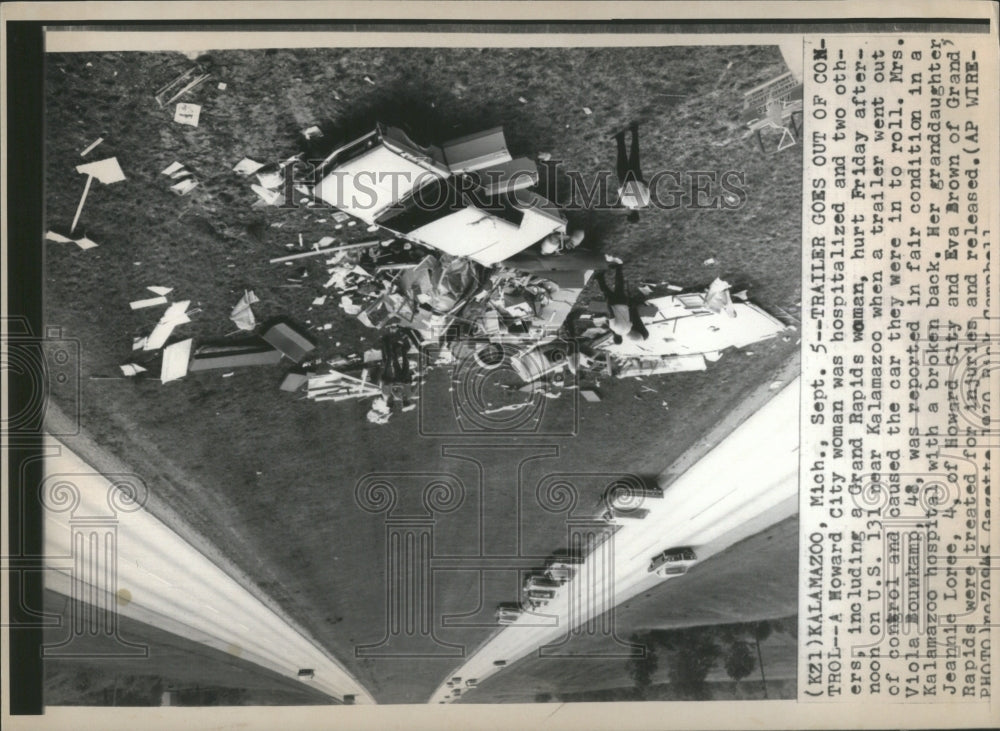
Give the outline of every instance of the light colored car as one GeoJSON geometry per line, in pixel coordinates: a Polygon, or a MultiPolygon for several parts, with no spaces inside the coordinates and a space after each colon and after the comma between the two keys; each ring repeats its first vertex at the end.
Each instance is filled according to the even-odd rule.
{"type": "Polygon", "coordinates": [[[573,555],[566,555],[551,559],[546,562],[544,574],[547,578],[560,584],[565,583],[573,578],[583,561],[581,557],[573,555]]]}
{"type": "Polygon", "coordinates": [[[674,547],[663,551],[653,557],[648,569],[649,573],[655,573],[660,576],[672,576],[686,573],[690,567],[696,563],[698,559],[694,550],[689,547],[674,547]]]}
{"type": "Polygon", "coordinates": [[[531,575],[526,578],[523,587],[524,592],[536,589],[546,590],[547,589],[556,590],[561,586],[561,582],[556,581],[546,576],[538,575],[531,575]]]}
{"type": "Polygon", "coordinates": [[[525,599],[529,606],[533,609],[546,606],[550,601],[554,599],[556,595],[556,591],[552,589],[532,589],[525,592],[525,599]]]}
{"type": "Polygon", "coordinates": [[[512,624],[517,621],[523,613],[523,609],[519,606],[515,605],[501,605],[497,607],[495,615],[497,623],[501,625],[507,625],[512,624]]]}

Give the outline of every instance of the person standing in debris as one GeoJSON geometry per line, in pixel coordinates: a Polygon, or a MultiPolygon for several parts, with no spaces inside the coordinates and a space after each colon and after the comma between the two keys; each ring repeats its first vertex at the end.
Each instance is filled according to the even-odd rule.
{"type": "Polygon", "coordinates": [[[394,367],[396,374],[396,381],[393,385],[392,390],[393,400],[401,406],[401,411],[408,411],[412,409],[412,387],[413,377],[408,356],[409,344],[403,337],[396,341],[396,360],[394,367]]]}
{"type": "Polygon", "coordinates": [[[410,406],[413,378],[407,353],[408,344],[404,338],[394,334],[388,334],[383,336],[381,344],[382,356],[382,369],[380,381],[380,386],[386,402],[390,408],[396,403],[400,403],[404,411],[409,410],[410,406]]]}
{"type": "Polygon", "coordinates": [[[638,131],[638,123],[634,122],[629,127],[631,134],[631,149],[627,152],[625,141],[625,131],[623,130],[614,135],[617,146],[617,173],[620,185],[618,189],[619,203],[630,211],[628,221],[633,224],[639,220],[638,210],[649,206],[650,200],[650,191],[644,180],[640,166],[638,131]]]}
{"type": "Polygon", "coordinates": [[[609,327],[613,334],[614,343],[620,344],[626,336],[631,340],[646,340],[649,336],[648,330],[642,322],[636,305],[630,298],[624,279],[624,273],[621,265],[614,265],[615,275],[615,281],[613,289],[608,286],[605,277],[605,272],[598,273],[597,280],[600,288],[606,299],[608,311],[609,327]]]}

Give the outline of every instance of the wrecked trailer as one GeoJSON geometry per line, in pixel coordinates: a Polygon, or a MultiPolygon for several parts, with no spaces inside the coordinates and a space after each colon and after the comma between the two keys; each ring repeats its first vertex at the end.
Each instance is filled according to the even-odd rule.
{"type": "Polygon", "coordinates": [[[378,124],[375,130],[331,152],[321,165],[311,192],[314,197],[371,225],[377,225],[409,241],[452,255],[466,257],[486,266],[494,265],[524,250],[553,233],[566,231],[566,221],[555,205],[543,197],[524,188],[537,182],[537,167],[528,159],[512,160],[500,127],[425,148],[413,142],[401,129],[378,124]],[[473,185],[457,185],[458,177],[472,173],[464,182],[473,185]]]}

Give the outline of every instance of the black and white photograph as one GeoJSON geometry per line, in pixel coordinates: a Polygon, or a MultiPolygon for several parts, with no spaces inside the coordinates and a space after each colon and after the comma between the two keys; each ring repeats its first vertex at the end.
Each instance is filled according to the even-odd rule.
{"type": "MultiPolygon", "coordinates": [[[[9,511],[41,522],[35,536],[26,517],[8,532],[10,626],[35,633],[23,669],[35,675],[43,709],[147,712],[268,706],[354,728],[354,706],[529,704],[557,709],[711,708],[713,701],[739,701],[717,728],[753,723],[738,710],[792,705],[821,683],[804,641],[823,625],[825,692],[876,694],[896,682],[829,652],[834,623],[856,621],[838,614],[842,547],[845,593],[865,574],[892,595],[894,551],[916,556],[914,530],[927,530],[934,554],[938,512],[959,503],[961,476],[911,488],[897,457],[841,438],[837,388],[877,388],[858,360],[832,355],[881,325],[882,272],[859,279],[840,309],[835,241],[814,232],[852,221],[839,175],[874,176],[881,163],[855,139],[855,158],[836,158],[837,94],[854,100],[848,129],[865,129],[884,100],[858,102],[882,68],[859,52],[842,92],[828,27],[654,21],[506,20],[418,23],[407,19],[280,23],[68,21],[19,38],[41,58],[14,90],[35,84],[27,127],[42,155],[7,165],[6,191],[25,173],[24,201],[37,189],[33,267],[17,271],[8,252],[25,243],[9,235],[4,279],[36,304],[5,315],[4,375],[16,397],[3,418],[11,456],[9,511]],[[845,554],[874,555],[873,510],[896,519],[897,492],[919,495],[921,524],[885,531],[886,563],[852,570],[845,554]],[[800,504],[824,511],[800,537],[800,504]],[[845,512],[869,527],[843,534],[835,521],[845,512]],[[838,478],[857,507],[840,509],[838,478]],[[803,370],[825,353],[831,372],[803,370]],[[854,472],[836,473],[843,446],[854,472]]],[[[868,393],[856,423],[887,440],[898,408],[868,393]]],[[[882,241],[866,208],[845,259],[861,259],[882,241]]],[[[910,79],[920,39],[897,51],[910,79]]],[[[965,107],[975,54],[962,57],[965,107]]],[[[991,550],[987,523],[968,545],[991,550]]],[[[653,726],[675,727],[662,710],[653,726]]]]}

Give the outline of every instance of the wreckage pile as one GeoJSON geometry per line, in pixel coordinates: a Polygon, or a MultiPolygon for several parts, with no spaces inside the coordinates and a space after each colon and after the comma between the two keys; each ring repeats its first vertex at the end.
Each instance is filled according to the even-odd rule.
{"type": "MultiPolygon", "coordinates": [[[[293,190],[313,204],[334,207],[331,233],[307,248],[301,240],[298,251],[270,259],[271,264],[294,268],[285,278],[300,283],[309,275],[304,260],[322,259],[327,277],[312,305],[337,304],[347,316],[380,333],[380,348],[330,358],[317,356],[317,344],[304,327],[287,317],[258,325],[252,307],[259,299],[247,289],[229,315],[237,330],[219,337],[171,339],[175,328],[190,322],[189,300],[170,302],[171,288],[149,287],[155,296],[130,303],[135,310],[168,305],[149,335],[133,340],[133,357],[120,367],[125,377],[149,378],[158,369],[163,384],[196,372],[262,365],[292,364],[279,387],[318,402],[373,398],[369,421],[384,424],[398,404],[404,412],[413,408],[416,381],[432,369],[471,360],[484,371],[506,362],[522,381],[511,389],[529,400],[541,393],[552,398],[569,385],[565,372],[622,378],[704,369],[729,347],[741,347],[776,335],[786,326],[739,294],[730,297],[729,285],[718,279],[702,292],[662,284],[640,288],[644,301],[634,308],[648,336],[622,339],[611,332],[611,306],[590,312],[576,303],[593,274],[615,260],[576,249],[584,232],[567,233],[567,221],[556,205],[529,189],[539,182],[535,161],[510,157],[501,127],[425,148],[416,144],[400,129],[378,125],[373,131],[328,153],[311,184],[296,183],[293,190]],[[342,243],[339,232],[361,223],[371,237],[342,243]]],[[[260,206],[279,206],[292,190],[287,174],[302,154],[269,166],[244,157],[233,171],[249,180],[260,206]]],[[[209,77],[196,67],[159,91],[157,101],[167,105],[209,77]]],[[[185,196],[199,184],[194,173],[178,161],[163,170],[172,192],[185,196]]],[[[81,167],[80,172],[108,183],[125,179],[116,159],[81,167]]],[[[175,122],[198,126],[197,106],[179,104],[175,122]]],[[[323,134],[316,126],[302,132],[310,144],[323,134]]],[[[50,232],[51,240],[97,245],[50,232]]],[[[600,400],[595,390],[580,390],[587,400],[600,400]]],[[[525,400],[496,408],[520,408],[525,400]]]]}

